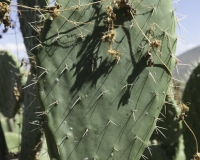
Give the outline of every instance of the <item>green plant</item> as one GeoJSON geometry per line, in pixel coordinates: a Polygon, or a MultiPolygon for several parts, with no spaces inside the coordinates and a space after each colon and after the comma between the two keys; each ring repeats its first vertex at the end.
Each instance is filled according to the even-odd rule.
{"type": "Polygon", "coordinates": [[[196,159],[194,157],[194,160],[199,160],[200,159],[200,155],[198,152],[198,143],[197,141],[200,141],[200,132],[198,128],[199,128],[200,122],[199,115],[200,109],[199,105],[200,99],[199,95],[200,85],[200,65],[198,65],[193,71],[191,74],[189,79],[184,90],[182,99],[184,103],[192,103],[188,105],[190,110],[187,114],[186,120],[188,124],[192,130],[196,135],[195,141],[196,140],[196,145],[194,145],[194,141],[189,137],[192,137],[191,131],[187,129],[187,126],[184,127],[184,131],[183,133],[185,141],[184,140],[185,148],[185,152],[187,159],[191,158],[194,153],[196,153],[196,159]],[[197,156],[198,154],[199,156],[199,157],[197,156]]]}
{"type": "MultiPolygon", "coordinates": [[[[26,159],[33,160],[38,159],[43,142],[43,132],[40,128],[40,124],[42,123],[42,119],[35,114],[42,111],[41,110],[38,103],[37,102],[36,97],[37,99],[36,87],[34,84],[33,86],[24,88],[25,95],[24,98],[24,110],[23,114],[22,133],[22,140],[21,145],[20,160],[28,160],[26,159]]],[[[41,22],[36,22],[40,19],[38,19],[39,12],[35,10],[34,10],[26,12],[22,12],[20,15],[20,26],[24,39],[24,43],[26,47],[29,58],[30,65],[31,65],[28,78],[27,85],[27,86],[31,85],[36,78],[36,67],[34,54],[35,52],[30,49],[34,47],[34,46],[38,44],[38,40],[36,39],[41,31],[41,22]],[[31,23],[34,22],[36,23],[31,23]],[[30,38],[33,37],[35,38],[30,38]]],[[[36,1],[18,0],[19,5],[18,8],[19,11],[24,9],[23,6],[30,7],[39,7],[41,8],[47,5],[45,1],[36,1]]]]}
{"type": "Polygon", "coordinates": [[[17,60],[15,56],[6,51],[2,50],[0,50],[0,69],[1,67],[0,86],[0,110],[3,115],[9,118],[14,117],[23,102],[23,91],[21,90],[22,88],[25,84],[27,79],[26,78],[26,73],[24,69],[22,68],[20,68],[20,64],[17,60]]]}
{"type": "Polygon", "coordinates": [[[175,117],[180,114],[179,108],[175,99],[169,95],[166,98],[162,113],[159,116],[160,120],[158,123],[159,126],[164,129],[162,133],[163,134],[157,134],[160,132],[156,131],[153,135],[152,133],[151,139],[150,137],[152,148],[151,146],[152,157],[151,155],[148,150],[149,149],[146,149],[144,154],[146,154],[147,155],[149,160],[159,160],[162,158],[166,160],[184,160],[185,158],[184,151],[183,130],[182,123],[177,123],[177,121],[175,121],[175,117]]]}
{"type": "Polygon", "coordinates": [[[78,2],[72,1],[59,1],[53,6],[46,9],[41,9],[42,12],[49,13],[50,17],[46,20],[40,40],[41,42],[37,47],[39,51],[36,55],[37,61],[37,78],[32,85],[38,84],[38,98],[43,111],[40,115],[44,120],[43,127],[47,141],[48,151],[51,159],[67,159],[71,160],[78,159],[132,159],[136,160],[141,157],[146,158],[142,154],[145,148],[149,146],[148,141],[154,129],[161,130],[156,124],[161,109],[165,99],[167,90],[172,76],[171,72],[174,67],[175,61],[173,54],[175,50],[177,38],[175,37],[176,19],[172,8],[172,4],[170,0],[163,1],[159,0],[148,1],[144,0],[141,2],[137,1],[91,1],[83,0],[78,2]]]}

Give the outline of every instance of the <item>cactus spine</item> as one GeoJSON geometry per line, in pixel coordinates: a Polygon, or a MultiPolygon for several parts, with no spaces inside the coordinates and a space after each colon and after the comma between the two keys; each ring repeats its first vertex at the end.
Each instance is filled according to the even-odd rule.
{"type": "MultiPolygon", "coordinates": [[[[200,83],[199,85],[200,79],[200,65],[198,65],[193,71],[185,87],[182,99],[185,104],[189,103],[188,102],[192,103],[189,106],[190,110],[187,115],[188,117],[186,120],[188,124],[194,133],[195,133],[197,141],[199,142],[200,140],[200,133],[199,129],[200,123],[199,115],[200,109],[199,104],[200,100],[199,95],[200,83]]],[[[190,139],[192,139],[192,135],[190,130],[185,126],[184,128],[184,132],[183,133],[185,141],[184,140],[185,148],[186,159],[191,159],[192,156],[195,152],[194,160],[199,160],[200,158],[200,153],[198,153],[198,144],[194,145],[194,141],[190,139]]]]}
{"type": "Polygon", "coordinates": [[[173,10],[171,0],[136,1],[94,1],[90,2],[86,0],[78,1],[71,1],[58,0],[54,6],[47,8],[44,12],[49,13],[50,17],[45,23],[43,31],[41,35],[39,50],[36,56],[37,60],[37,74],[38,96],[40,104],[44,111],[42,115],[45,120],[43,126],[47,142],[50,158],[71,160],[78,159],[132,159],[136,160],[140,159],[145,148],[148,147],[148,141],[154,129],[159,129],[156,125],[157,119],[165,99],[167,90],[172,76],[171,72],[174,67],[175,60],[172,55],[175,51],[177,38],[175,36],[176,20],[173,10]]]}
{"type": "MultiPolygon", "coordinates": [[[[23,123],[22,126],[22,140],[21,145],[20,160],[27,160],[27,158],[30,160],[34,160],[39,158],[40,152],[43,142],[43,134],[42,130],[40,126],[42,122],[42,120],[39,116],[38,118],[36,113],[41,112],[41,110],[37,102],[37,96],[35,84],[30,87],[28,87],[24,89],[25,94],[24,101],[23,123]]],[[[37,11],[31,11],[27,12],[23,12],[22,14],[22,18],[20,18],[20,25],[23,36],[24,37],[29,37],[33,36],[37,37],[41,29],[40,24],[40,22],[37,22],[38,18],[39,12],[37,11]],[[37,23],[29,23],[31,22],[35,22],[37,23]]],[[[28,52],[29,59],[31,66],[27,83],[27,86],[33,84],[34,80],[36,80],[36,68],[35,62],[34,51],[30,51],[34,46],[38,45],[38,40],[35,38],[27,38],[29,39],[24,39],[24,41],[26,48],[28,52]]],[[[18,3],[25,6],[42,8],[42,7],[46,6],[46,2],[44,1],[34,1],[18,0],[18,3]]],[[[24,8],[18,7],[19,11],[20,10],[24,8]]]]}
{"type": "Polygon", "coordinates": [[[17,60],[15,56],[8,52],[3,50],[1,50],[0,53],[0,66],[1,70],[0,83],[4,85],[0,85],[0,95],[1,93],[0,102],[0,110],[3,115],[9,118],[14,117],[16,113],[22,104],[23,102],[23,91],[21,91],[21,88],[25,85],[26,81],[25,70],[24,72],[23,68],[20,68],[20,64],[17,60]]]}

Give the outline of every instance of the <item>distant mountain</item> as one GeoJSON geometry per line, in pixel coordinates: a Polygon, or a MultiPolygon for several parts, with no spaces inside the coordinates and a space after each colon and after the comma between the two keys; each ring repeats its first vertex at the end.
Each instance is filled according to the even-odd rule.
{"type": "Polygon", "coordinates": [[[200,64],[200,46],[196,47],[184,53],[177,57],[180,61],[178,66],[177,66],[179,74],[177,73],[176,68],[174,72],[174,77],[179,80],[183,81],[185,84],[189,77],[189,76],[194,68],[195,67],[196,67],[199,62],[200,64]],[[180,65],[182,64],[188,64],[186,65],[180,65]]]}

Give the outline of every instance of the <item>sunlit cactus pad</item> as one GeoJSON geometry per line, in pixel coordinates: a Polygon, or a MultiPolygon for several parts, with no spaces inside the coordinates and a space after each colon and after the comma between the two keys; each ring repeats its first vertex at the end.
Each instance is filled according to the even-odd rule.
{"type": "Polygon", "coordinates": [[[175,61],[173,55],[175,51],[177,39],[175,35],[176,21],[173,10],[171,0],[144,0],[140,2],[139,0],[125,2],[119,0],[115,2],[107,0],[103,1],[75,0],[64,1],[58,0],[54,6],[47,8],[46,13],[49,13],[49,19],[46,20],[43,31],[41,35],[41,44],[38,45],[39,52],[37,54],[37,75],[38,97],[44,112],[39,114],[45,119],[43,125],[47,142],[49,157],[61,160],[137,160],[141,157],[144,150],[148,145],[149,138],[156,127],[157,118],[163,105],[171,78],[171,73],[174,67],[175,61]]]}

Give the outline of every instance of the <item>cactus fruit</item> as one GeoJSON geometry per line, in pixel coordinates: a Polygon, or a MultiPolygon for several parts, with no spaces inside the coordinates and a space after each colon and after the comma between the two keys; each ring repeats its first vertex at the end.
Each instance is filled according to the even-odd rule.
{"type": "MultiPolygon", "coordinates": [[[[199,94],[200,86],[200,65],[198,65],[193,71],[186,85],[184,90],[182,99],[185,104],[189,103],[188,102],[192,103],[188,106],[190,109],[190,110],[187,114],[186,120],[188,124],[195,134],[196,136],[197,141],[200,142],[200,133],[199,129],[200,125],[200,120],[199,116],[200,110],[199,103],[200,105],[200,98],[199,94]]],[[[186,159],[191,159],[192,155],[197,152],[196,157],[194,155],[194,160],[198,160],[198,157],[200,160],[200,155],[198,152],[198,144],[194,145],[194,141],[190,139],[192,139],[193,138],[190,130],[187,129],[185,125],[184,130],[184,132],[183,133],[185,141],[184,140],[185,148],[186,159]]]]}
{"type": "Polygon", "coordinates": [[[173,12],[171,0],[162,0],[124,1],[120,0],[114,1],[90,1],[86,0],[76,1],[70,1],[58,0],[56,4],[42,11],[49,13],[50,17],[45,23],[41,36],[39,50],[36,56],[37,60],[37,77],[38,97],[40,104],[44,111],[42,115],[45,120],[43,126],[47,142],[48,150],[51,159],[63,160],[90,159],[132,159],[136,160],[140,159],[145,148],[148,147],[148,141],[154,129],[157,129],[156,125],[157,119],[165,99],[167,90],[171,79],[171,72],[175,64],[175,60],[172,55],[175,51],[177,38],[175,37],[176,19],[173,12]]]}
{"type": "Polygon", "coordinates": [[[0,52],[0,66],[1,70],[0,83],[3,85],[0,85],[0,110],[4,116],[8,117],[9,118],[14,117],[14,116],[23,102],[23,93],[21,90],[21,88],[25,85],[26,81],[25,70],[22,68],[20,68],[20,64],[17,60],[15,56],[6,51],[2,50],[0,52]]]}

